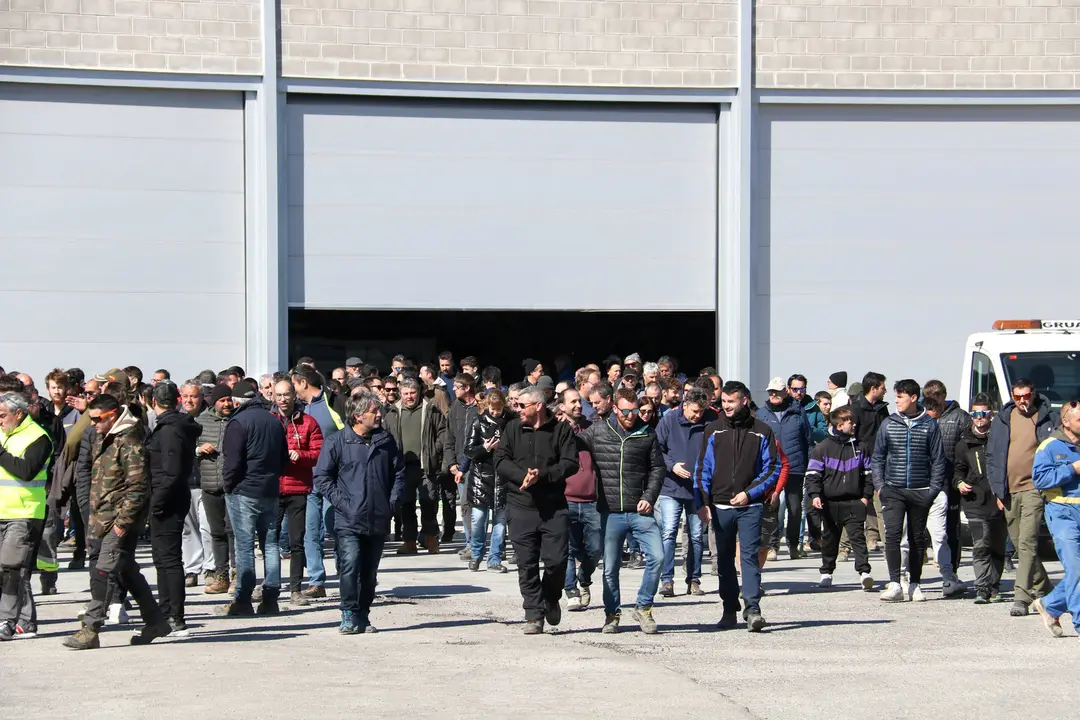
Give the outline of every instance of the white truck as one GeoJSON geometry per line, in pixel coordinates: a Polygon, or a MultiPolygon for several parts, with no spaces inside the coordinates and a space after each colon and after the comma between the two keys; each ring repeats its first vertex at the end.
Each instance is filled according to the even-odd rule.
{"type": "Polygon", "coordinates": [[[1047,397],[1056,409],[1069,400],[1080,399],[1080,320],[997,320],[992,331],[971,334],[966,341],[962,384],[957,400],[962,408],[969,409],[971,400],[979,393],[988,393],[995,402],[995,409],[999,409],[1010,400],[1010,385],[1017,378],[1027,378],[1033,382],[1038,393],[1047,397]]]}

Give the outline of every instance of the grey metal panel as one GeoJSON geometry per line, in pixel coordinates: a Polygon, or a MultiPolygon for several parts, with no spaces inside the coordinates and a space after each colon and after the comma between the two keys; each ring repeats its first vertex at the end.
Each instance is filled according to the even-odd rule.
{"type": "Polygon", "coordinates": [[[81,367],[89,373],[119,365],[139,364],[145,372],[164,365],[180,379],[207,367],[218,368],[244,359],[245,344],[243,111],[241,94],[169,90],[134,90],[0,84],[0,253],[20,272],[10,274],[0,289],[0,304],[19,309],[18,322],[0,335],[0,365],[25,370],[38,378],[53,367],[81,367]]]}
{"type": "Polygon", "coordinates": [[[989,329],[993,319],[1061,315],[1060,302],[1054,299],[1055,269],[1073,267],[1080,261],[1075,215],[1076,199],[1080,194],[1080,108],[813,107],[761,106],[759,173],[756,189],[755,283],[758,302],[769,309],[755,323],[755,336],[769,359],[769,375],[807,374],[813,388],[823,387],[829,373],[845,368],[854,382],[871,368],[891,378],[942,379],[953,392],[959,388],[964,341],[969,333],[989,329]]]}
{"type": "Polygon", "coordinates": [[[716,109],[697,107],[660,108],[577,104],[453,103],[291,98],[288,107],[289,303],[306,307],[423,308],[714,309],[717,202],[716,109]],[[529,290],[514,286],[534,262],[537,280],[529,290]],[[481,276],[503,279],[496,291],[481,276]],[[555,270],[563,258],[567,273],[555,270]]]}

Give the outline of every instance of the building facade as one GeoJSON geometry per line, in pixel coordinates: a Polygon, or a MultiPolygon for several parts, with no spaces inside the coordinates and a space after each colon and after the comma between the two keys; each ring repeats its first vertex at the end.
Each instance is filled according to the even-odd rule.
{"type": "Polygon", "coordinates": [[[762,389],[770,376],[800,371],[816,386],[837,369],[958,382],[964,338],[999,317],[1039,317],[1056,312],[1037,282],[1080,258],[1068,211],[1080,185],[1080,17],[1063,0],[887,0],[740,0],[669,2],[549,0],[0,0],[0,246],[12,267],[41,269],[9,276],[0,294],[24,319],[0,337],[0,364],[42,373],[55,364],[101,369],[123,363],[175,366],[183,374],[244,360],[250,372],[288,364],[291,311],[567,311],[715,313],[715,359],[723,374],[762,389]],[[551,259],[570,263],[588,277],[564,291],[491,293],[471,278],[477,266],[506,279],[551,259]],[[122,318],[132,332],[103,332],[99,318],[122,318]],[[623,291],[629,278],[658,278],[633,294],[623,291]]]}

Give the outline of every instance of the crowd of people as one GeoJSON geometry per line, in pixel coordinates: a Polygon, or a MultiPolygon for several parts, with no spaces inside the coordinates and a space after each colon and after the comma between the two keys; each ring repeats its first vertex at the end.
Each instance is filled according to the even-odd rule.
{"type": "Polygon", "coordinates": [[[66,647],[96,649],[105,624],[124,622],[127,596],[137,604],[143,623],[132,644],[188,634],[184,597],[191,586],[230,597],[218,612],[231,617],[278,614],[283,588],[294,607],[326,597],[325,540],[329,538],[340,582],[341,634],[369,633],[378,569],[389,541],[397,555],[436,554],[453,539],[460,511],[466,543],[459,556],[471,571],[505,573],[516,564],[527,635],[560,624],[562,611],[590,608],[594,575],[602,568],[603,633],[617,633],[623,620],[620,568],[644,569],[630,616],[643,633],[657,633],[656,599],[676,596],[676,560],[681,544],[685,595],[700,595],[707,550],[723,604],[717,628],[763,630],[761,569],[784,549],[792,560],[820,551],[820,588],[832,588],[837,568],[853,557],[856,586],[889,602],[926,600],[921,577],[927,551],[940,572],[944,597],[962,597],[971,591],[961,577],[961,510],[971,533],[975,604],[1002,603],[1001,577],[1016,556],[1011,616],[1040,613],[1049,632],[1060,637],[1063,614],[1080,624],[1080,401],[1054,411],[1029,380],[1016,379],[1005,407],[983,394],[961,409],[938,380],[894,382],[895,413],[887,409],[887,378],[873,371],[849,386],[846,372],[835,373],[815,396],[803,374],[771,380],[758,404],[747,386],[708,367],[687,378],[670,356],[646,363],[636,354],[574,369],[562,361],[553,378],[536,359],[523,361],[523,379],[505,384],[501,369],[443,353],[431,364],[396,356],[387,374],[353,356],[327,378],[305,357],[292,370],[248,378],[240,366],[177,383],[161,368],[146,383],[138,367],[115,368],[89,378],[77,368],[49,372],[42,396],[28,374],[0,370],[0,641],[36,635],[33,573],[40,575],[39,594],[55,594],[61,542],[73,546],[70,570],[88,569],[91,599],[66,647]],[[1053,588],[1037,551],[1044,516],[1066,573],[1053,588]],[[139,541],[148,539],[156,572],[156,597],[135,560],[139,541]],[[871,555],[883,548],[888,579],[882,588],[872,576],[871,555]]]}

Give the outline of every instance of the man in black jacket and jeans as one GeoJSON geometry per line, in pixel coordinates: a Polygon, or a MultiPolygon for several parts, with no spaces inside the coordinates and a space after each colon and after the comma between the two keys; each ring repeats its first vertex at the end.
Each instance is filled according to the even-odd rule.
{"type": "MultiPolygon", "coordinates": [[[[873,452],[877,434],[881,426],[889,416],[888,404],[883,401],[887,391],[885,375],[869,370],[862,379],[862,394],[853,398],[850,405],[852,410],[858,446],[866,458],[870,458],[873,452]]],[[[867,545],[870,552],[877,550],[879,545],[883,544],[885,532],[880,510],[880,501],[876,495],[867,506],[867,519],[865,530],[867,545]]]]}
{"type": "Polygon", "coordinates": [[[157,422],[147,441],[151,477],[150,520],[152,554],[157,573],[159,604],[172,629],[172,635],[183,636],[188,633],[184,617],[185,585],[182,546],[184,523],[192,502],[188,481],[193,471],[196,444],[202,429],[191,416],[178,411],[179,394],[176,384],[164,380],[153,387],[152,404],[157,417],[157,422]]]}
{"type": "Polygon", "coordinates": [[[559,422],[548,412],[543,391],[533,386],[522,391],[512,409],[519,415],[507,424],[494,457],[496,473],[507,482],[507,514],[511,540],[517,559],[519,582],[526,618],[525,635],[542,634],[545,620],[556,627],[561,619],[560,599],[565,581],[568,550],[568,519],[565,480],[578,469],[578,457],[573,432],[568,424],[559,422]],[[543,579],[540,574],[541,559],[545,567],[543,579]]]}

